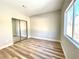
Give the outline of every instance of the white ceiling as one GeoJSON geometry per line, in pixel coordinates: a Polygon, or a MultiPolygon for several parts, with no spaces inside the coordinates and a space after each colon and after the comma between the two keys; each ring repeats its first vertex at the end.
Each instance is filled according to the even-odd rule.
{"type": "Polygon", "coordinates": [[[28,16],[36,15],[39,14],[53,11],[60,10],[63,4],[63,1],[65,0],[1,0],[4,2],[9,6],[23,13],[28,16]],[[21,6],[25,5],[24,6],[24,7],[21,6]]]}

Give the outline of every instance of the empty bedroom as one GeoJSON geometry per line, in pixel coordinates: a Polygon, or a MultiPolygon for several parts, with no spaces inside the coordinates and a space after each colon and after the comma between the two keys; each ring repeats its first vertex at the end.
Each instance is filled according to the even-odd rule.
{"type": "Polygon", "coordinates": [[[79,59],[79,0],[0,0],[0,59],[79,59]]]}

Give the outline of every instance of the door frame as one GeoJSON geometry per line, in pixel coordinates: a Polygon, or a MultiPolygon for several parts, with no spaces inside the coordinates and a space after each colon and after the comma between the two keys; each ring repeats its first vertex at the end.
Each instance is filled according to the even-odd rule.
{"type": "MultiPolygon", "coordinates": [[[[13,43],[16,43],[22,41],[21,38],[21,29],[20,22],[22,21],[26,22],[26,36],[27,34],[26,38],[28,38],[28,25],[26,20],[23,20],[12,17],[11,21],[12,20],[14,19],[19,21],[19,28],[20,40],[16,42],[13,43]]],[[[12,32],[12,37],[13,35],[13,34],[12,32]]],[[[11,30],[13,31],[13,29],[11,30]]]]}

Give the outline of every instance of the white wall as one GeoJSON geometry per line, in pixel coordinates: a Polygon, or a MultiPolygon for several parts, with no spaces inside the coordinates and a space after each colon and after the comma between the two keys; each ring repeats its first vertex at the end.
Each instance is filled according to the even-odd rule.
{"type": "Polygon", "coordinates": [[[60,23],[60,19],[61,15],[60,17],[60,11],[54,11],[56,12],[52,12],[43,14],[30,17],[31,21],[31,37],[34,38],[42,39],[51,40],[59,40],[59,29],[60,23]]]}
{"type": "Polygon", "coordinates": [[[63,48],[65,55],[66,55],[66,59],[79,59],[79,50],[74,44],[73,46],[73,42],[72,44],[68,39],[64,37],[64,31],[63,33],[64,28],[63,30],[64,26],[64,12],[67,7],[71,1],[72,0],[65,0],[64,5],[62,11],[62,15],[61,28],[61,44],[63,48]]]}
{"type": "MultiPolygon", "coordinates": [[[[0,3],[0,49],[12,44],[13,44],[12,30],[12,17],[23,20],[27,20],[28,22],[28,29],[29,31],[30,32],[30,26],[29,28],[30,24],[30,19],[17,11],[10,8],[8,8],[10,7],[2,3],[0,3]]],[[[29,35],[31,34],[29,33],[29,35]]]]}

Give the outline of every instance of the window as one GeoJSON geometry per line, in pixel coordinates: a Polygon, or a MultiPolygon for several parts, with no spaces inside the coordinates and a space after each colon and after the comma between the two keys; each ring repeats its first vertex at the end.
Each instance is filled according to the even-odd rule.
{"type": "Polygon", "coordinates": [[[64,28],[64,32],[65,36],[77,46],[79,47],[79,0],[74,1],[76,2],[73,1],[72,5],[71,3],[70,5],[65,12],[65,15],[64,26],[65,24],[64,28]]]}
{"type": "Polygon", "coordinates": [[[73,35],[74,39],[78,44],[79,42],[79,0],[77,0],[74,4],[74,31],[73,35]]]}
{"type": "Polygon", "coordinates": [[[73,20],[73,6],[71,6],[71,7],[66,13],[66,20],[67,18],[66,22],[67,26],[66,24],[66,34],[70,37],[72,38],[72,32],[73,20]]]}

